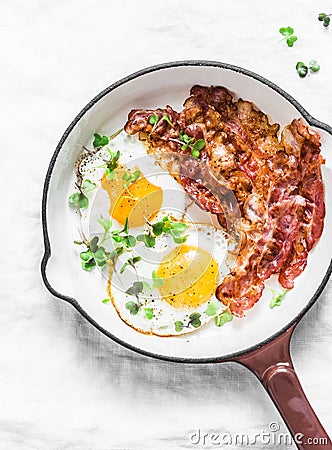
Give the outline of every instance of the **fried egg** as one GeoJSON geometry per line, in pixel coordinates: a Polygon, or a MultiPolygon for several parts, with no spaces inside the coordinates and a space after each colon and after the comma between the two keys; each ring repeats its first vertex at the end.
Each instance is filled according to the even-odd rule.
{"type": "Polygon", "coordinates": [[[216,299],[215,292],[219,282],[227,271],[225,263],[227,248],[224,233],[208,224],[198,224],[187,223],[187,228],[185,232],[188,237],[185,244],[176,245],[169,236],[157,239],[155,248],[147,248],[143,245],[137,245],[134,249],[134,256],[143,258],[136,264],[136,268],[128,267],[122,275],[119,273],[128,255],[121,255],[116,264],[109,283],[109,296],[121,319],[134,329],[143,333],[161,336],[173,336],[192,332],[211,321],[213,317],[206,312],[211,301],[216,305],[219,313],[226,307],[216,299]],[[129,288],[138,280],[144,284],[143,292],[136,297],[128,293],[129,288]],[[130,302],[138,304],[139,308],[132,311],[127,307],[130,302]],[[190,320],[199,313],[199,323],[190,320]],[[158,281],[157,286],[153,285],[156,279],[158,281]],[[159,285],[161,279],[163,284],[159,285]],[[177,326],[180,321],[182,325],[177,326]]]}
{"type": "MultiPolygon", "coordinates": [[[[132,328],[143,333],[164,336],[180,335],[192,332],[211,321],[214,316],[206,312],[212,302],[219,314],[225,307],[214,295],[220,281],[228,271],[226,264],[227,240],[224,232],[217,228],[217,222],[214,216],[200,209],[190,198],[169,172],[160,168],[153,157],[147,154],[144,145],[134,137],[119,135],[110,145],[114,151],[119,150],[122,155],[112,177],[106,178],[103,170],[89,175],[91,180],[97,182],[98,175],[100,188],[91,203],[88,228],[90,236],[102,235],[98,221],[101,216],[110,218],[113,224],[110,231],[122,229],[128,218],[129,234],[136,236],[147,233],[151,224],[163,220],[166,216],[176,223],[184,223],[187,229],[181,234],[186,236],[185,242],[179,244],[175,242],[171,235],[163,233],[156,238],[154,246],[150,248],[140,241],[131,249],[126,249],[117,259],[110,272],[104,268],[104,273],[108,280],[108,295],[120,318],[132,328]],[[127,174],[140,174],[132,183],[126,183],[127,174]],[[140,259],[134,266],[126,265],[128,258],[140,259]],[[133,286],[143,288],[138,292],[133,292],[133,286]]],[[[110,240],[103,244],[108,251],[112,251],[117,244],[110,240]]]]}

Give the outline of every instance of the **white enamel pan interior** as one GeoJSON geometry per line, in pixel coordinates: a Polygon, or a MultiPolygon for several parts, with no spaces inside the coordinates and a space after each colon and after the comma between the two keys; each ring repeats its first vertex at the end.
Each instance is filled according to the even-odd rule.
{"type": "Polygon", "coordinates": [[[46,178],[43,199],[43,223],[45,254],[42,263],[42,275],[46,286],[53,295],[69,302],[94,326],[111,338],[125,346],[144,354],[168,360],[191,362],[212,362],[225,360],[258,347],[285,331],[291,324],[300,319],[318,297],[326,284],[331,271],[332,239],[332,129],[314,119],[292,98],[272,83],[255,74],[240,68],[216,62],[202,61],[186,61],[169,63],[144,69],[108,87],[88,104],[73,121],[64,134],[52,158],[46,178]],[[301,117],[321,134],[322,153],[327,163],[322,168],[325,187],[326,217],[323,235],[309,256],[307,268],[296,280],[295,288],[288,293],[281,307],[269,309],[270,293],[266,291],[258,303],[249,311],[245,319],[236,319],[220,328],[211,324],[194,333],[181,337],[161,337],[139,334],[120,320],[112,305],[104,305],[100,300],[106,297],[105,280],[98,271],[91,273],[82,271],[73,239],[77,239],[77,217],[68,204],[68,197],[74,190],[73,167],[83,145],[87,144],[96,130],[109,133],[122,127],[126,121],[129,111],[134,108],[157,108],[168,104],[180,111],[183,103],[188,96],[190,88],[195,84],[224,86],[242,98],[253,102],[275,122],[283,126],[296,118],[301,117]]]}

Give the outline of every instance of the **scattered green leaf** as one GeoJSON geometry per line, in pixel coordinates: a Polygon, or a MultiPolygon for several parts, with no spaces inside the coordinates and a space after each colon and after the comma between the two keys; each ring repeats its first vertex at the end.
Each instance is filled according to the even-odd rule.
{"type": "Polygon", "coordinates": [[[106,304],[110,302],[110,298],[106,298],[101,301],[103,302],[101,303],[106,304]]]}
{"type": "Polygon", "coordinates": [[[83,192],[76,192],[69,196],[69,203],[73,205],[75,205],[81,209],[85,209],[88,208],[89,202],[88,198],[84,194],[83,192]]]}
{"type": "Polygon", "coordinates": [[[142,294],[143,288],[143,283],[139,281],[135,281],[132,285],[132,286],[129,287],[126,292],[128,295],[132,295],[137,297],[141,292],[142,294]]]}
{"type": "Polygon", "coordinates": [[[82,185],[82,189],[86,192],[89,192],[95,189],[96,188],[96,184],[87,179],[85,179],[82,185]]]}
{"type": "Polygon", "coordinates": [[[208,304],[208,307],[206,311],[205,312],[207,316],[215,316],[220,308],[220,302],[211,300],[208,304]]]}
{"type": "Polygon", "coordinates": [[[201,314],[196,312],[193,312],[189,317],[189,324],[193,326],[195,328],[197,328],[201,326],[201,322],[200,320],[201,314]]]}
{"type": "Polygon", "coordinates": [[[219,327],[220,327],[227,323],[232,321],[233,320],[233,316],[229,310],[227,309],[220,314],[216,316],[215,317],[215,324],[219,327]]]}
{"type": "Polygon", "coordinates": [[[279,29],[279,33],[281,33],[284,37],[284,39],[289,47],[293,47],[294,43],[298,40],[297,36],[294,35],[294,30],[292,27],[288,26],[289,27],[283,27],[279,29]]]}
{"type": "Polygon", "coordinates": [[[155,237],[154,237],[149,233],[145,234],[142,234],[137,236],[137,241],[144,242],[145,246],[149,248],[150,248],[154,247],[155,243],[155,237]]]}
{"type": "Polygon", "coordinates": [[[328,27],[330,23],[332,14],[319,13],[318,20],[322,22],[324,27],[328,27]]]}
{"type": "Polygon", "coordinates": [[[296,70],[300,77],[303,78],[308,74],[309,69],[313,72],[318,72],[320,69],[320,67],[316,60],[311,60],[309,63],[309,68],[305,63],[301,62],[298,62],[296,65],[296,70]]]}
{"type": "Polygon", "coordinates": [[[314,72],[318,72],[320,70],[320,66],[318,64],[316,60],[311,60],[309,63],[309,68],[314,72]]]}
{"type": "Polygon", "coordinates": [[[106,170],[105,175],[108,180],[113,178],[114,176],[114,171],[118,166],[118,161],[121,155],[120,151],[112,152],[108,147],[107,150],[110,156],[110,159],[105,163],[106,167],[106,170]]]}
{"type": "Polygon", "coordinates": [[[183,322],[181,321],[177,321],[173,324],[175,325],[175,329],[177,332],[181,332],[183,330],[184,326],[183,322]]]}
{"type": "Polygon", "coordinates": [[[101,136],[100,134],[96,133],[94,133],[94,138],[93,145],[95,148],[102,147],[108,144],[109,142],[109,140],[107,136],[101,136]]]}
{"type": "Polygon", "coordinates": [[[282,292],[281,293],[272,289],[271,290],[272,294],[272,298],[270,302],[270,308],[272,309],[275,307],[281,306],[282,302],[285,297],[287,293],[287,291],[286,289],[282,292]]]}
{"type": "Polygon", "coordinates": [[[153,310],[149,308],[144,308],[145,317],[150,320],[153,318],[153,310]]]}
{"type": "Polygon", "coordinates": [[[152,289],[160,287],[164,285],[164,279],[161,277],[157,276],[156,270],[153,270],[152,273],[152,289]]]}
{"type": "Polygon", "coordinates": [[[132,301],[128,301],[125,305],[126,309],[128,309],[129,310],[131,315],[136,315],[138,313],[139,309],[139,305],[136,303],[132,301]]]}
{"type": "Polygon", "coordinates": [[[128,258],[128,259],[123,265],[120,270],[120,274],[121,274],[125,271],[126,267],[130,266],[134,268],[135,268],[135,264],[140,261],[141,261],[141,257],[139,256],[135,256],[137,257],[128,258]]]}
{"type": "Polygon", "coordinates": [[[141,175],[141,172],[138,170],[136,170],[132,173],[126,173],[122,176],[122,180],[124,180],[127,182],[122,186],[125,188],[129,187],[132,184],[136,182],[141,175]]]}

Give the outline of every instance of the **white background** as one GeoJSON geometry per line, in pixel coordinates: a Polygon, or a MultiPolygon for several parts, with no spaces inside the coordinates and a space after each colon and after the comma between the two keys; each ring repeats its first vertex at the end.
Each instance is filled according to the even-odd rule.
{"type": "MultiPolygon", "coordinates": [[[[253,375],[243,368],[232,363],[210,366],[180,365],[155,361],[133,353],[108,340],[80,317],[71,306],[51,296],[41,282],[39,267],[43,252],[40,215],[42,185],[50,158],[64,130],[86,103],[100,91],[121,77],[146,66],[171,60],[194,59],[218,60],[241,66],[263,75],[290,93],[317,119],[332,124],[331,52],[332,44],[332,27],[324,29],[315,16],[322,11],[332,13],[332,3],[327,0],[319,1],[207,1],[190,0],[174,1],[141,0],[137,1],[0,0],[1,120],[1,187],[2,191],[1,238],[0,383],[0,450],[94,450],[199,448],[190,444],[189,435],[196,430],[252,434],[268,430],[269,423],[278,421],[282,432],[286,431],[279,414],[253,375]],[[299,59],[307,62],[314,57],[321,65],[320,73],[301,80],[293,68],[299,59]],[[278,27],[292,25],[299,39],[292,49],[279,41],[278,27]]],[[[291,345],[294,363],[308,397],[327,430],[332,434],[332,330],[332,283],[297,328],[291,345]]]]}

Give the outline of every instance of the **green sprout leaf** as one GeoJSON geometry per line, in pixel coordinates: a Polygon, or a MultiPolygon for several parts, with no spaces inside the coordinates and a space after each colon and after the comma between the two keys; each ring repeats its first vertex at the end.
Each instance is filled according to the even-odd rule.
{"type": "Polygon", "coordinates": [[[290,26],[283,28],[283,27],[279,29],[279,31],[282,35],[286,37],[290,36],[294,33],[294,29],[291,27],[290,26]]]}
{"type": "Polygon", "coordinates": [[[136,170],[132,173],[125,173],[122,177],[122,179],[126,181],[126,182],[123,187],[126,188],[130,186],[132,184],[136,182],[141,175],[141,172],[138,170],[136,170]]]}
{"type": "Polygon", "coordinates": [[[318,64],[316,60],[311,60],[309,63],[309,67],[311,71],[316,72],[318,72],[320,70],[320,66],[318,64]]]}
{"type": "Polygon", "coordinates": [[[331,14],[320,13],[318,17],[318,20],[322,22],[324,27],[328,27],[330,23],[331,18],[331,14]]]}
{"type": "Polygon", "coordinates": [[[199,328],[197,327],[201,326],[201,322],[200,320],[201,314],[196,312],[193,312],[189,317],[189,323],[195,328],[199,328]]]}
{"type": "Polygon", "coordinates": [[[323,21],[323,25],[324,27],[328,27],[330,23],[330,19],[331,20],[329,16],[326,16],[323,21]]]}
{"type": "Polygon", "coordinates": [[[122,247],[117,247],[108,255],[108,259],[113,263],[114,266],[116,260],[120,254],[124,251],[124,248],[122,247]]]}
{"type": "Polygon", "coordinates": [[[140,256],[135,256],[137,257],[130,258],[124,263],[120,270],[120,274],[121,274],[125,271],[126,267],[130,266],[134,268],[136,263],[137,263],[142,260],[140,256]]]}
{"type": "Polygon", "coordinates": [[[84,192],[75,192],[74,194],[70,195],[69,199],[69,203],[73,205],[75,205],[81,209],[85,209],[88,208],[89,202],[88,198],[82,193],[84,192]]]}
{"type": "Polygon", "coordinates": [[[91,271],[92,269],[96,267],[96,263],[94,259],[93,258],[89,260],[90,261],[84,262],[83,260],[82,265],[83,270],[87,271],[91,271]]]}
{"type": "Polygon", "coordinates": [[[200,139],[198,140],[192,145],[192,149],[195,150],[200,151],[205,148],[206,144],[205,140],[200,139]]]}
{"type": "Polygon", "coordinates": [[[129,310],[131,315],[136,315],[138,313],[139,309],[139,308],[138,304],[132,301],[130,301],[125,304],[126,309],[128,309],[129,310]]]}
{"type": "Polygon", "coordinates": [[[110,302],[110,298],[106,298],[101,301],[103,302],[101,303],[106,304],[110,302]]]}
{"type": "Polygon", "coordinates": [[[284,39],[289,47],[293,47],[294,43],[298,40],[297,36],[294,35],[294,29],[291,27],[283,27],[279,29],[279,33],[281,33],[284,38],[284,39]]]}
{"type": "Polygon", "coordinates": [[[121,232],[128,234],[129,228],[129,221],[128,216],[125,220],[125,223],[123,229],[122,228],[121,232]]]}
{"type": "Polygon", "coordinates": [[[182,234],[187,228],[186,224],[182,222],[178,222],[170,220],[168,216],[165,216],[162,220],[158,222],[151,225],[154,236],[159,236],[163,233],[167,234],[170,233],[175,243],[181,244],[186,241],[188,236],[182,236],[182,234]]]}
{"type": "Polygon", "coordinates": [[[160,236],[162,234],[164,225],[164,222],[158,222],[152,225],[152,230],[155,235],[156,236],[160,236]]]}
{"type": "Polygon", "coordinates": [[[151,248],[155,246],[155,238],[150,234],[142,234],[137,236],[137,241],[144,242],[145,246],[149,248],[151,248]]]}
{"type": "Polygon", "coordinates": [[[205,313],[208,316],[215,316],[220,308],[220,302],[215,301],[211,301],[208,303],[208,307],[205,313]]]}
{"type": "Polygon", "coordinates": [[[125,247],[130,248],[135,246],[136,244],[136,238],[132,235],[126,235],[128,236],[124,236],[121,241],[125,246],[125,247]]]}
{"type": "Polygon", "coordinates": [[[161,277],[157,276],[156,270],[153,270],[152,273],[152,289],[160,287],[164,285],[164,279],[161,277]]]}
{"type": "Polygon", "coordinates": [[[106,177],[108,180],[113,178],[114,176],[114,171],[118,166],[118,161],[121,155],[120,151],[112,152],[108,147],[107,150],[110,156],[110,158],[106,163],[106,174],[105,172],[106,177]]]}
{"type": "Polygon", "coordinates": [[[87,262],[88,261],[92,258],[93,258],[93,255],[91,251],[90,250],[86,250],[88,251],[82,252],[80,253],[80,257],[83,261],[87,262]]]}
{"type": "Polygon", "coordinates": [[[296,70],[299,76],[302,78],[306,77],[306,76],[308,72],[308,67],[302,62],[298,62],[296,65],[296,70]]]}
{"type": "Polygon", "coordinates": [[[101,245],[96,251],[93,255],[96,262],[99,267],[103,267],[106,263],[107,261],[107,257],[104,246],[103,248],[101,245]]]}
{"type": "Polygon", "coordinates": [[[277,291],[271,289],[272,293],[272,298],[270,302],[270,308],[272,309],[276,307],[281,306],[282,302],[285,297],[287,293],[287,291],[286,289],[281,293],[277,291]]]}
{"type": "Polygon", "coordinates": [[[163,120],[167,122],[170,126],[174,128],[174,125],[171,121],[168,115],[166,114],[162,117],[161,121],[163,120]]]}
{"type": "Polygon", "coordinates": [[[181,321],[177,321],[173,324],[175,325],[175,329],[177,332],[181,332],[183,330],[184,326],[183,322],[181,321]]]}
{"type": "Polygon", "coordinates": [[[82,185],[82,189],[86,191],[87,192],[89,192],[95,189],[96,188],[96,184],[87,179],[85,180],[84,181],[82,185]]]}
{"type": "Polygon", "coordinates": [[[227,308],[226,310],[222,312],[222,313],[215,317],[215,324],[219,327],[220,327],[227,323],[232,321],[233,320],[233,316],[229,310],[227,308]]]}
{"type": "Polygon", "coordinates": [[[188,237],[188,235],[184,236],[181,236],[180,232],[178,230],[172,229],[170,231],[171,237],[172,235],[173,241],[177,244],[181,244],[185,243],[188,237]]]}
{"type": "Polygon", "coordinates": [[[159,119],[158,115],[155,113],[153,113],[149,118],[149,123],[152,125],[156,125],[158,123],[159,119]]]}
{"type": "Polygon", "coordinates": [[[96,133],[94,133],[94,138],[93,145],[95,148],[102,147],[108,144],[109,142],[109,140],[107,136],[101,136],[100,134],[96,133]]]}
{"type": "Polygon", "coordinates": [[[144,308],[145,317],[150,320],[153,318],[153,310],[149,308],[144,308]]]}
{"type": "Polygon", "coordinates": [[[293,47],[294,43],[298,40],[297,36],[291,36],[287,38],[286,41],[289,47],[293,47]]]}
{"type": "Polygon", "coordinates": [[[137,281],[133,283],[132,286],[129,287],[126,292],[128,295],[137,296],[141,293],[142,293],[143,289],[143,283],[139,281],[137,281]]]}
{"type": "Polygon", "coordinates": [[[99,239],[96,235],[95,237],[93,237],[90,243],[90,249],[92,253],[95,253],[98,249],[98,243],[99,239]]]}
{"type": "Polygon", "coordinates": [[[108,219],[101,217],[102,218],[98,219],[98,223],[103,227],[105,234],[109,231],[112,226],[112,221],[109,219],[108,219]]]}

